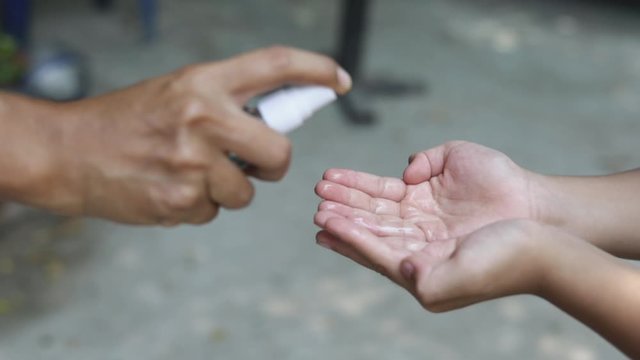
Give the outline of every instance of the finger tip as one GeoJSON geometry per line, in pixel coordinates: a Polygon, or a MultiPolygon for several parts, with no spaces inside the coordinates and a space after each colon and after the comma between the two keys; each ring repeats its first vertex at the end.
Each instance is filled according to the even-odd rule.
{"type": "Polygon", "coordinates": [[[325,180],[321,180],[315,185],[314,190],[317,196],[318,194],[321,198],[326,187],[326,182],[325,180]]]}
{"type": "Polygon", "coordinates": [[[334,224],[336,219],[339,220],[344,220],[344,218],[339,214],[329,210],[319,210],[314,216],[314,223],[318,226],[326,230],[329,230],[330,223],[334,224]]]}
{"type": "Polygon", "coordinates": [[[332,202],[327,200],[322,200],[318,206],[318,211],[331,210],[335,209],[336,208],[336,204],[332,202]]]}
{"type": "Polygon", "coordinates": [[[323,229],[326,224],[327,219],[328,219],[326,211],[318,211],[314,216],[313,220],[315,225],[321,227],[323,229]]]}
{"type": "Polygon", "coordinates": [[[340,67],[338,67],[337,71],[337,75],[338,87],[336,90],[340,95],[344,95],[345,94],[351,90],[353,85],[353,81],[351,75],[344,69],[340,67]]]}
{"type": "MultiPolygon", "coordinates": [[[[338,219],[335,217],[327,217],[326,222],[325,220],[325,225],[327,225],[327,226],[335,224],[338,219]]],[[[323,211],[318,214],[327,214],[330,212],[326,211],[323,211]]]]}
{"type": "Polygon", "coordinates": [[[328,180],[321,180],[316,186],[315,191],[318,196],[324,199],[333,198],[335,198],[336,194],[336,189],[338,184],[332,182],[328,180]]]}
{"type": "Polygon", "coordinates": [[[414,160],[412,163],[407,166],[403,173],[403,181],[408,184],[416,184],[424,181],[429,180],[430,176],[427,172],[427,168],[421,164],[418,160],[414,160]]]}
{"type": "Polygon", "coordinates": [[[342,169],[334,168],[330,168],[325,171],[323,175],[323,179],[326,180],[331,181],[335,181],[340,180],[343,176],[344,178],[344,170],[342,169]]]}
{"type": "MultiPolygon", "coordinates": [[[[336,230],[339,229],[341,224],[342,224],[344,219],[338,216],[327,216],[326,220],[324,221],[324,225],[323,227],[328,231],[334,234],[336,230]]],[[[322,213],[326,213],[328,214],[330,213],[325,211],[322,213]]]]}
{"type": "Polygon", "coordinates": [[[415,174],[414,176],[415,171],[409,165],[404,171],[402,177],[403,181],[408,184],[414,184],[415,182],[415,174]]]}

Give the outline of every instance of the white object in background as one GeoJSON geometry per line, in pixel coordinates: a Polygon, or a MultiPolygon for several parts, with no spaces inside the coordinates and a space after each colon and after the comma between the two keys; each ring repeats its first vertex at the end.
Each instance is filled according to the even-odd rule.
{"type": "Polygon", "coordinates": [[[287,133],[299,127],[317,111],[336,100],[337,96],[334,90],[330,88],[319,86],[302,86],[283,89],[266,96],[258,102],[257,109],[260,116],[270,128],[281,133],[287,133]]]}
{"type": "Polygon", "coordinates": [[[29,94],[36,97],[44,98],[56,101],[64,101],[75,100],[84,97],[88,91],[88,72],[84,58],[78,53],[63,45],[57,44],[35,46],[30,52],[30,59],[28,72],[24,84],[24,90],[29,94]]]}

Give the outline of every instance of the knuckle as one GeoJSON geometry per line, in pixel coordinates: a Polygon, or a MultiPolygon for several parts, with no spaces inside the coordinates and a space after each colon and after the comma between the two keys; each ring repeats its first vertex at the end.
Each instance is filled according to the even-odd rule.
{"type": "Polygon", "coordinates": [[[243,188],[236,192],[234,198],[232,202],[231,207],[236,208],[243,208],[248,206],[251,202],[254,196],[255,190],[252,185],[243,188]]]}
{"type": "Polygon", "coordinates": [[[208,160],[207,156],[204,151],[203,151],[196,146],[188,143],[186,144],[178,144],[173,148],[171,152],[167,154],[162,158],[169,169],[176,173],[186,173],[196,171],[200,171],[206,168],[208,160]]]}
{"type": "Polygon", "coordinates": [[[197,96],[180,96],[176,101],[175,109],[176,113],[176,117],[182,122],[190,123],[203,117],[208,113],[207,109],[208,107],[206,101],[197,96]]]}
{"type": "Polygon", "coordinates": [[[195,187],[189,186],[173,186],[168,189],[164,198],[164,203],[169,212],[173,213],[191,209],[195,207],[199,202],[201,197],[199,191],[195,187]]]}
{"type": "Polygon", "coordinates": [[[265,50],[266,63],[275,71],[284,71],[291,67],[293,54],[293,50],[287,47],[279,45],[274,46],[270,47],[265,50]]]}

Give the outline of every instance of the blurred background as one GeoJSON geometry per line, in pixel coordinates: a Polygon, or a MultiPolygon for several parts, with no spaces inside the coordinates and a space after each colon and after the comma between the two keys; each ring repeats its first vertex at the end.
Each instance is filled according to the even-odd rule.
{"type": "Polygon", "coordinates": [[[370,1],[368,8],[351,9],[351,29],[344,28],[345,0],[180,0],[95,2],[91,0],[33,0],[25,40],[3,37],[0,46],[3,88],[45,97],[68,99],[107,92],[191,63],[223,59],[244,51],[277,43],[333,54],[357,67],[356,95],[347,102],[323,110],[293,135],[294,157],[289,176],[279,184],[257,183],[257,195],[250,209],[224,213],[213,223],[203,227],[135,228],[94,220],[64,219],[13,205],[4,210],[0,223],[0,359],[567,359],[572,360],[623,359],[622,355],[596,335],[544,301],[528,296],[511,297],[444,314],[427,314],[409,295],[383,278],[315,245],[312,218],[318,201],[312,188],[327,167],[348,167],[388,176],[400,176],[409,154],[454,139],[472,140],[503,151],[524,167],[548,174],[603,174],[640,165],[640,7],[632,3],[599,1],[429,0],[370,1]]]}

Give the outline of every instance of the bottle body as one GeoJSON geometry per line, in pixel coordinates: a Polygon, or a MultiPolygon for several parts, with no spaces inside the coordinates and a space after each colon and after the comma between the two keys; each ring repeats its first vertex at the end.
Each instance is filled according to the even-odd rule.
{"type": "MultiPolygon", "coordinates": [[[[276,131],[284,134],[294,130],[299,127],[317,111],[336,100],[337,96],[333,89],[319,86],[303,86],[283,89],[270,94],[261,99],[255,107],[245,107],[244,110],[251,115],[265,122],[271,128],[276,131]]],[[[233,154],[229,158],[236,163],[240,168],[245,169],[251,166],[233,154]]]]}

